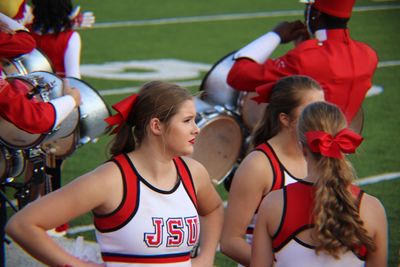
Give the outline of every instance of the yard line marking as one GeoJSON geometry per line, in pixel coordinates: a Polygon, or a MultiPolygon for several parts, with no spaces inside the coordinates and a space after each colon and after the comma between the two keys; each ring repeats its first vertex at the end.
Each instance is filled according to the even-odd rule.
{"type": "Polygon", "coordinates": [[[397,173],[390,173],[378,175],[361,179],[356,180],[355,183],[359,185],[364,185],[376,183],[383,181],[395,179],[400,178],[400,172],[395,172],[397,173]]]}
{"type": "MultiPolygon", "coordinates": [[[[386,181],[400,178],[400,172],[393,172],[395,173],[390,173],[373,176],[359,179],[358,178],[355,182],[356,184],[361,186],[376,183],[378,183],[382,181],[386,181]]],[[[89,224],[91,225],[88,225],[72,227],[66,232],[69,234],[77,234],[88,231],[94,230],[95,228],[93,224],[89,224]]],[[[224,207],[226,207],[228,201],[224,201],[224,207]]]]}
{"type": "MultiPolygon", "coordinates": [[[[281,10],[277,11],[269,11],[263,12],[245,13],[229,14],[213,15],[182,17],[151,19],[142,20],[126,21],[104,22],[95,23],[92,28],[85,28],[88,29],[96,29],[107,28],[124,27],[147,26],[159,25],[180,24],[184,23],[207,22],[218,21],[241,20],[245,19],[266,18],[276,17],[291,16],[298,16],[304,14],[304,10],[281,10]]],[[[354,7],[353,12],[363,12],[374,11],[391,10],[400,9],[400,5],[377,5],[375,6],[362,6],[354,7]]]]}
{"type": "MultiPolygon", "coordinates": [[[[123,88],[118,88],[110,89],[98,90],[99,94],[103,96],[118,95],[132,93],[136,93],[141,88],[139,87],[125,87],[123,88]]],[[[378,64],[378,68],[389,67],[399,66],[400,64],[400,60],[393,60],[391,61],[387,61],[379,62],[378,64]]],[[[190,81],[178,82],[173,82],[181,86],[185,87],[196,86],[200,86],[202,81],[200,80],[194,80],[190,81]]]]}
{"type": "MultiPolygon", "coordinates": [[[[102,96],[111,95],[117,95],[131,93],[137,93],[140,88],[141,87],[127,87],[123,88],[111,89],[102,90],[98,90],[98,91],[102,96]]],[[[200,85],[202,81],[200,80],[192,80],[194,81],[175,82],[174,83],[178,85],[183,87],[196,86],[200,85]]]]}
{"type": "Polygon", "coordinates": [[[394,60],[390,61],[386,61],[380,62],[378,64],[378,68],[383,67],[388,67],[399,66],[400,64],[400,60],[394,60]]]}

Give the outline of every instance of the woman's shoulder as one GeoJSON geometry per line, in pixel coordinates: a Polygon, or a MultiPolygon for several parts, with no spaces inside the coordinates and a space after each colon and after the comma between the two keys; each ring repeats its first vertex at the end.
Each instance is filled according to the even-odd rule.
{"type": "Polygon", "coordinates": [[[207,171],[204,165],[198,161],[190,157],[184,156],[182,157],[180,157],[186,165],[188,168],[190,173],[195,174],[204,174],[204,172],[207,173],[207,171]]]}

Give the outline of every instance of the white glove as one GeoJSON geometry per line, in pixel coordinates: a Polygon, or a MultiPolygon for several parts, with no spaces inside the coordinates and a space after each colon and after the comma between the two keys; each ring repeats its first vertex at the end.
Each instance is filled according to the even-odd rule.
{"type": "Polygon", "coordinates": [[[89,11],[81,13],[80,10],[80,6],[76,6],[72,11],[69,17],[72,22],[73,26],[74,29],[81,28],[87,28],[92,27],[95,22],[95,17],[93,13],[89,11]]]}

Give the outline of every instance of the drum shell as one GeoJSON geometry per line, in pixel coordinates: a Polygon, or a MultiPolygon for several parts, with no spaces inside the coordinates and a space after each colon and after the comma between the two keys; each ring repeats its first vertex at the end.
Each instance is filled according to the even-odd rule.
{"type": "Polygon", "coordinates": [[[258,94],[254,92],[241,92],[238,98],[238,109],[243,125],[245,126],[249,133],[252,133],[259,121],[263,118],[267,104],[268,103],[258,103],[251,99],[258,94]]]}
{"type": "Polygon", "coordinates": [[[21,175],[24,170],[25,166],[25,159],[24,154],[22,150],[16,150],[8,148],[4,146],[0,146],[0,182],[10,177],[16,177],[20,175],[21,175]]]}
{"type": "Polygon", "coordinates": [[[201,131],[196,138],[193,154],[190,156],[203,164],[208,171],[213,182],[219,184],[227,177],[234,167],[241,152],[243,139],[242,128],[234,115],[222,110],[218,111],[217,109],[197,98],[195,98],[196,109],[197,111],[196,122],[201,131]]]}
{"type": "Polygon", "coordinates": [[[37,49],[33,49],[30,53],[24,54],[14,58],[8,59],[4,58],[0,60],[0,64],[3,72],[6,76],[23,75],[27,75],[27,74],[35,71],[39,71],[54,72],[54,69],[48,58],[41,51],[37,49]]]}
{"type": "Polygon", "coordinates": [[[225,56],[216,63],[213,66],[203,79],[201,84],[200,89],[204,93],[201,95],[201,99],[213,105],[219,105],[232,112],[237,112],[237,101],[240,91],[236,90],[230,86],[227,82],[227,78],[228,74],[232,67],[234,63],[234,58],[233,60],[234,51],[225,56]]]}
{"type": "Polygon", "coordinates": [[[96,89],[92,88],[89,84],[79,79],[69,77],[65,79],[69,81],[70,86],[79,89],[81,97],[81,104],[79,108],[80,115],[79,128],[79,141],[78,145],[82,145],[91,142],[95,142],[99,137],[107,132],[108,128],[108,124],[103,120],[111,115],[111,113],[105,102],[96,89]]]}

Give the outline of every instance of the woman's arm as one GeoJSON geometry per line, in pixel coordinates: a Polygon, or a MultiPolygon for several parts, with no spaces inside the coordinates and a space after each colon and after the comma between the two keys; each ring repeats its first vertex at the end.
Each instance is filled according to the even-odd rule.
{"type": "Polygon", "coordinates": [[[226,210],[221,242],[221,251],[226,255],[236,261],[245,266],[249,266],[251,255],[251,245],[246,240],[246,231],[257,209],[264,194],[269,191],[272,183],[272,170],[268,160],[262,152],[255,151],[249,154],[242,162],[237,170],[233,179],[229,194],[228,205],[226,210]]]}
{"type": "Polygon", "coordinates": [[[279,225],[280,220],[281,211],[283,207],[283,198],[282,190],[278,190],[270,193],[262,202],[260,206],[259,213],[255,229],[251,253],[251,267],[260,267],[273,266],[273,257],[272,240],[271,236],[275,233],[279,225]]]}
{"type": "Polygon", "coordinates": [[[198,256],[192,260],[192,267],[202,267],[213,266],[214,258],[220,237],[223,220],[223,204],[221,199],[214,187],[207,171],[201,164],[192,159],[185,158],[193,177],[195,185],[198,206],[198,210],[200,217],[200,223],[201,227],[200,232],[200,252],[198,256]]]}
{"type": "Polygon", "coordinates": [[[6,226],[6,232],[11,237],[32,256],[44,263],[51,266],[95,266],[92,264],[86,263],[71,255],[56,243],[51,237],[47,235],[46,231],[71,220],[98,207],[102,207],[110,203],[110,189],[116,188],[111,182],[116,180],[120,174],[117,167],[112,163],[106,163],[95,170],[76,179],[69,184],[31,203],[17,213],[11,218],[6,226]]]}
{"type": "Polygon", "coordinates": [[[80,36],[78,32],[74,32],[69,40],[66,51],[64,57],[65,76],[68,77],[72,77],[80,79],[81,78],[80,67],[81,45],[81,40],[80,36]]]}
{"type": "Polygon", "coordinates": [[[376,246],[376,250],[374,251],[368,252],[366,262],[366,267],[379,266],[387,266],[388,250],[388,231],[386,215],[385,210],[381,202],[376,198],[366,194],[365,193],[361,203],[361,208],[360,215],[369,234],[372,236],[376,246]]]}

